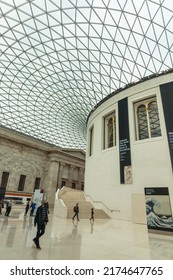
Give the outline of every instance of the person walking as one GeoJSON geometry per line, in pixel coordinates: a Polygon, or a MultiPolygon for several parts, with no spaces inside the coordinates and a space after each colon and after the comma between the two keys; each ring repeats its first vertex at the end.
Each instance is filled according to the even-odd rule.
{"type": "Polygon", "coordinates": [[[37,249],[41,249],[39,242],[39,238],[45,233],[46,224],[48,223],[48,217],[47,208],[45,206],[45,201],[42,201],[42,203],[37,209],[36,214],[34,220],[34,226],[38,225],[37,226],[37,231],[36,236],[33,240],[33,241],[35,244],[37,249]]]}
{"type": "Polygon", "coordinates": [[[34,211],[36,207],[36,203],[35,202],[31,202],[31,206],[29,207],[31,207],[30,216],[33,216],[34,215],[34,211]]]}
{"type": "Polygon", "coordinates": [[[12,200],[8,201],[6,205],[6,209],[5,216],[9,216],[10,213],[12,208],[12,201],[10,201],[12,200]]]}
{"type": "Polygon", "coordinates": [[[0,199],[0,214],[2,214],[3,202],[4,201],[0,199]]]}
{"type": "Polygon", "coordinates": [[[92,219],[94,223],[94,208],[91,208],[91,215],[90,222],[92,219]]]}
{"type": "Polygon", "coordinates": [[[74,207],[73,209],[74,213],[72,220],[74,220],[75,216],[79,222],[79,204],[77,203],[74,207]]]}
{"type": "Polygon", "coordinates": [[[30,207],[30,205],[29,201],[28,201],[25,208],[25,214],[23,215],[27,216],[28,211],[30,207]]]}

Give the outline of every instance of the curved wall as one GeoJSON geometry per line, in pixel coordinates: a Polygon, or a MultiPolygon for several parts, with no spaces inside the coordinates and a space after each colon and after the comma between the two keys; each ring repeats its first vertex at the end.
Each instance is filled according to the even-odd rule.
{"type": "MultiPolygon", "coordinates": [[[[173,73],[169,74],[163,75],[135,85],[120,92],[112,96],[95,109],[89,117],[87,127],[87,143],[86,158],[85,181],[85,195],[95,206],[99,203],[106,210],[110,217],[119,219],[130,220],[141,223],[146,223],[146,211],[144,189],[152,187],[168,187],[172,206],[173,204],[173,173],[165,120],[165,110],[163,107],[163,103],[160,85],[168,86],[169,95],[173,94],[173,73]],[[134,104],[143,100],[149,99],[154,97],[157,101],[161,132],[161,136],[137,141],[136,134],[135,113],[134,104]],[[131,181],[125,183],[122,173],[122,168],[120,158],[121,155],[120,146],[124,145],[121,136],[124,132],[120,131],[128,124],[129,132],[129,141],[125,149],[126,154],[129,144],[130,158],[130,167],[132,175],[131,181]],[[104,149],[104,117],[115,110],[116,120],[116,146],[104,149]],[[123,110],[123,101],[125,101],[127,108],[123,110]],[[91,129],[92,127],[92,150],[91,147],[91,129]]],[[[164,94],[164,99],[167,93],[167,88],[164,94]]]]}

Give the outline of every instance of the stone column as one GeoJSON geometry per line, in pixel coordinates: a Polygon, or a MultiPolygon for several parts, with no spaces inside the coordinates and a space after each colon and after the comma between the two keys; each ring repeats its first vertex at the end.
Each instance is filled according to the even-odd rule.
{"type": "Polygon", "coordinates": [[[58,179],[57,189],[60,189],[61,187],[62,177],[63,173],[63,169],[65,165],[65,163],[60,162],[59,170],[58,179]]]}
{"type": "Polygon", "coordinates": [[[68,182],[68,187],[71,188],[72,188],[73,172],[73,171],[75,167],[76,166],[72,166],[72,164],[69,169],[69,173],[68,182]]]}
{"type": "Polygon", "coordinates": [[[56,152],[49,154],[50,161],[47,175],[45,179],[45,185],[44,185],[48,202],[49,202],[49,205],[52,206],[54,205],[55,196],[57,185],[58,175],[59,169],[58,154],[56,154],[56,152]]]}
{"type": "Polygon", "coordinates": [[[78,189],[80,189],[81,191],[82,187],[81,185],[83,176],[84,169],[83,168],[79,168],[78,181],[78,189]]]}

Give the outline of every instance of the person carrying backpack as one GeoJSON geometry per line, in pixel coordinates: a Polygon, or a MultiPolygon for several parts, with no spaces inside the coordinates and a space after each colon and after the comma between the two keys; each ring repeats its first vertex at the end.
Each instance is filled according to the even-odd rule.
{"type": "Polygon", "coordinates": [[[78,202],[74,207],[73,209],[74,213],[72,220],[74,220],[75,216],[79,222],[79,215],[78,217],[79,211],[79,207],[78,202]]]}

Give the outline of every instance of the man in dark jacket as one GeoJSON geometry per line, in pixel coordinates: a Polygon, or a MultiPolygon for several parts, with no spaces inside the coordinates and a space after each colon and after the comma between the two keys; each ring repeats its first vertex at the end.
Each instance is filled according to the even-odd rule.
{"type": "Polygon", "coordinates": [[[77,203],[74,207],[73,209],[74,213],[72,220],[74,220],[75,216],[79,222],[79,215],[78,217],[79,211],[79,204],[77,203]]]}
{"type": "Polygon", "coordinates": [[[48,217],[47,208],[45,206],[45,201],[42,201],[42,202],[41,206],[38,207],[36,213],[34,220],[34,226],[38,225],[37,226],[37,231],[36,236],[33,240],[33,241],[35,244],[37,249],[41,249],[39,242],[39,238],[45,233],[45,228],[48,221],[48,217]]]}

